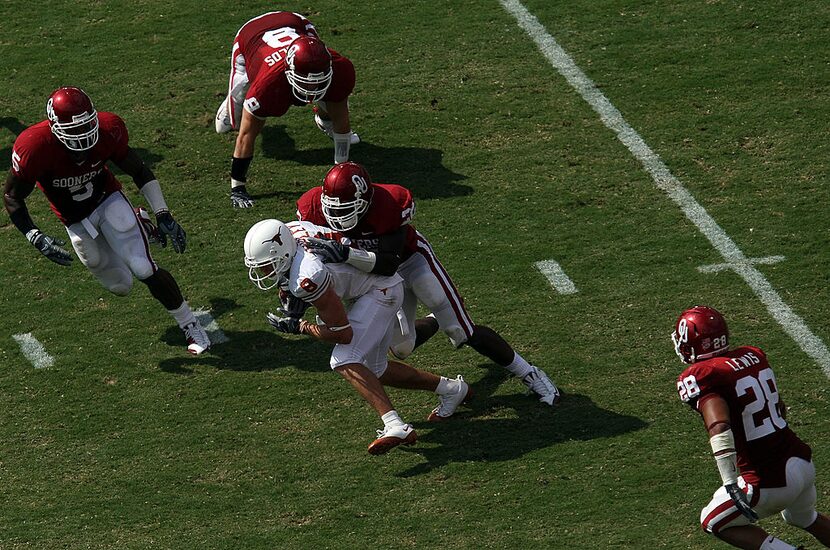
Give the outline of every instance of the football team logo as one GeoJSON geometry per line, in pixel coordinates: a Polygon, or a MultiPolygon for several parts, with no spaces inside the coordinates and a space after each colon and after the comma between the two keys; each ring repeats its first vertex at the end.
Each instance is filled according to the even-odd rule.
{"type": "Polygon", "coordinates": [[[275,242],[282,247],[283,243],[280,235],[280,231],[278,230],[277,234],[273,237],[270,239],[263,241],[262,244],[264,244],[270,242],[275,242]]]}
{"type": "Polygon", "coordinates": [[[359,199],[368,192],[368,184],[364,178],[357,174],[353,174],[351,179],[356,189],[356,198],[359,199]]]}

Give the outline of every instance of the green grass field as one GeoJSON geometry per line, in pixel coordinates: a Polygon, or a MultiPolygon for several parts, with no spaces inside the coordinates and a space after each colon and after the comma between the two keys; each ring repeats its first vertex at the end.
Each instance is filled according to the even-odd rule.
{"type": "MultiPolygon", "coordinates": [[[[735,272],[701,273],[697,267],[725,261],[556,69],[498,1],[289,3],[197,1],[11,2],[0,6],[5,87],[0,97],[0,168],[7,170],[14,137],[23,127],[43,119],[46,97],[61,84],[84,87],[100,110],[115,111],[127,121],[132,143],[157,174],[174,214],[189,233],[187,254],[155,251],[156,261],[175,275],[194,309],[209,309],[230,340],[200,357],[189,357],[175,323],[139,283],[127,299],[109,295],[77,261],[68,269],[52,264],[27,243],[3,213],[0,220],[0,548],[126,548],[237,549],[381,547],[508,548],[726,548],[700,530],[697,517],[720,481],[698,416],[678,401],[673,382],[681,369],[668,337],[678,312],[698,302],[716,306],[728,317],[734,344],[757,344],[767,352],[790,410],[789,423],[815,449],[820,509],[830,510],[829,380],[735,272]],[[398,411],[419,430],[418,445],[373,458],[365,450],[380,422],[352,389],[328,368],[329,346],[273,332],[263,318],[277,300],[250,285],[241,257],[246,229],[263,217],[293,218],[296,197],[320,181],[331,163],[332,145],[313,125],[310,110],[296,108],[265,127],[249,177],[255,209],[231,210],[227,182],[234,136],[214,134],[213,115],[226,90],[231,40],[245,20],[275,8],[302,12],[314,22],[325,42],[353,60],[359,80],[351,101],[353,126],[363,140],[350,154],[379,181],[407,185],[418,200],[417,227],[429,238],[478,322],[494,328],[568,392],[561,406],[553,410],[523,395],[524,386],[467,348],[455,352],[441,334],[412,355],[412,365],[449,376],[464,375],[478,398],[444,425],[424,421],[436,401],[429,393],[389,391],[398,411]],[[50,368],[34,369],[12,336],[31,332],[56,360],[50,368]],[[559,263],[580,292],[559,295],[533,264],[547,258],[559,263]]],[[[825,1],[739,3],[723,1],[651,2],[527,0],[523,2],[748,258],[785,255],[785,261],[757,266],[775,290],[822,342],[830,342],[830,251],[828,243],[830,79],[830,9],[825,1]]],[[[48,233],[63,231],[38,190],[27,200],[34,220],[48,233]]],[[[763,526],[793,544],[817,545],[808,535],[772,517],[763,526]]],[[[131,179],[122,177],[128,196],[142,204],[131,179]]]]}

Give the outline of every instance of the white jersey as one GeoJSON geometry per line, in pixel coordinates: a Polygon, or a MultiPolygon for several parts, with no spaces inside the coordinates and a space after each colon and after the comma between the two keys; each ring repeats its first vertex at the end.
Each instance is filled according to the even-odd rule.
{"type": "Polygon", "coordinates": [[[368,293],[372,290],[390,288],[404,281],[397,273],[390,276],[383,276],[364,272],[350,265],[339,263],[324,264],[320,257],[304,249],[302,239],[309,237],[322,237],[340,239],[341,235],[329,228],[319,226],[307,221],[293,221],[286,224],[298,242],[297,251],[289,271],[289,289],[292,294],[308,303],[319,299],[332,284],[336,294],[344,301],[354,300],[368,293]]]}

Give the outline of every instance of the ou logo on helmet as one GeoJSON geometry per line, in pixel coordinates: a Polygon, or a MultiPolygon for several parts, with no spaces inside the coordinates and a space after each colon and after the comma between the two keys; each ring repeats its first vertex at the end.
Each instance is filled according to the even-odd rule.
{"type": "Polygon", "coordinates": [[[364,178],[357,174],[353,174],[351,178],[353,184],[355,185],[357,198],[359,198],[364,195],[368,192],[368,184],[364,178]]]}
{"type": "Polygon", "coordinates": [[[295,71],[295,67],[294,63],[296,54],[300,47],[296,44],[292,44],[288,49],[286,53],[286,61],[291,71],[295,71]]]}

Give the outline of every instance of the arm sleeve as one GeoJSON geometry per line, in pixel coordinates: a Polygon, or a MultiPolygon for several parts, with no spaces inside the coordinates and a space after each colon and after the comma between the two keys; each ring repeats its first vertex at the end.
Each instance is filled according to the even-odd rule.
{"type": "Polygon", "coordinates": [[[378,250],[376,254],[376,261],[371,273],[386,276],[394,275],[401,263],[407,232],[406,226],[403,226],[394,232],[380,236],[378,243],[378,250]]]}

